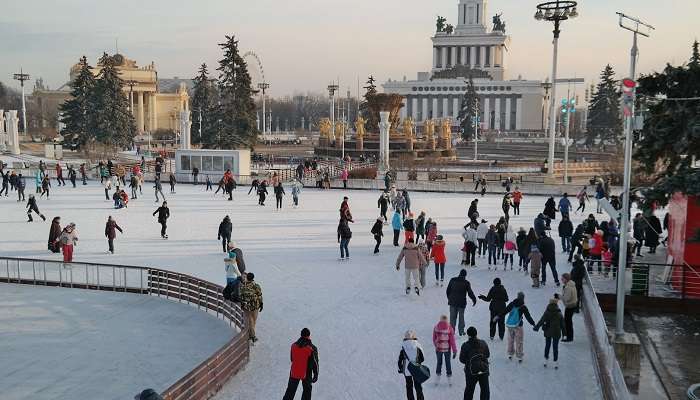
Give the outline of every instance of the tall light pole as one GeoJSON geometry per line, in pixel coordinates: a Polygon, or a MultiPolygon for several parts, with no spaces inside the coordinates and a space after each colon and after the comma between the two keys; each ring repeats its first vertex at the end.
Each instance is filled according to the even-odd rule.
{"type": "Polygon", "coordinates": [[[560,33],[560,23],[565,20],[576,18],[578,14],[576,7],[578,2],[567,0],[557,0],[538,4],[534,18],[539,21],[549,21],[554,23],[553,37],[553,51],[552,74],[551,78],[553,83],[551,92],[550,113],[549,151],[548,164],[548,173],[550,177],[554,175],[554,157],[555,151],[556,119],[555,101],[556,97],[556,85],[557,63],[558,41],[560,33]]]}
{"type": "Polygon", "coordinates": [[[266,91],[270,86],[269,84],[263,81],[257,85],[260,90],[261,90],[262,96],[262,118],[263,136],[265,136],[266,132],[266,124],[265,119],[266,115],[266,91]]]}
{"type": "Polygon", "coordinates": [[[26,115],[25,91],[24,86],[24,82],[30,79],[30,75],[23,73],[23,70],[21,69],[20,73],[15,73],[13,77],[15,81],[16,80],[20,81],[21,86],[22,102],[22,109],[23,131],[24,135],[27,135],[28,125],[26,115]]]}
{"type": "Polygon", "coordinates": [[[474,116],[472,120],[474,127],[474,161],[477,161],[477,156],[478,152],[477,148],[478,144],[478,127],[480,123],[479,107],[479,103],[477,102],[474,106],[474,116]]]}
{"type": "Polygon", "coordinates": [[[553,85],[549,80],[548,76],[541,85],[545,92],[544,98],[544,102],[542,106],[542,130],[546,132],[545,127],[548,126],[547,120],[548,116],[546,113],[546,108],[549,107],[549,91],[553,85]]]}
{"type": "MultiPolygon", "coordinates": [[[[338,90],[339,86],[336,84],[332,83],[327,86],[331,103],[330,106],[331,129],[332,136],[335,141],[335,112],[334,93],[338,90]]],[[[344,160],[344,148],[341,155],[344,160]]]]}
{"type": "Polygon", "coordinates": [[[647,38],[654,27],[637,19],[619,12],[619,27],[633,32],[633,44],[631,49],[630,66],[630,77],[623,80],[623,93],[627,88],[628,95],[623,100],[625,143],[623,194],[623,205],[619,238],[619,263],[617,278],[616,321],[616,337],[624,336],[625,279],[625,272],[627,261],[627,242],[629,234],[629,220],[631,176],[632,140],[632,135],[635,107],[636,81],[636,62],[638,54],[637,39],[639,34],[647,38]]]}

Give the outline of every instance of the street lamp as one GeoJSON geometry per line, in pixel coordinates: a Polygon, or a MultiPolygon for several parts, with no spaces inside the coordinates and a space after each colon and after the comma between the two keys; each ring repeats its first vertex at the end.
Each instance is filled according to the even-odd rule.
{"type": "MultiPolygon", "coordinates": [[[[539,21],[546,21],[554,23],[553,38],[553,52],[552,73],[551,77],[552,83],[556,82],[557,64],[558,39],[560,34],[560,23],[565,20],[576,18],[578,14],[576,7],[578,2],[567,0],[557,0],[538,4],[534,18],[539,21]]],[[[551,88],[551,97],[549,119],[549,141],[548,174],[553,177],[554,171],[554,161],[556,117],[555,105],[556,93],[556,85],[553,84],[551,88]]]]}
{"type": "MultiPolygon", "coordinates": [[[[335,113],[334,94],[340,87],[336,84],[332,83],[328,85],[327,90],[328,90],[331,103],[330,106],[331,130],[332,136],[335,140],[335,113]]],[[[344,159],[344,141],[343,139],[342,159],[344,159]]]]}
{"type": "Polygon", "coordinates": [[[20,81],[21,86],[22,98],[22,108],[23,130],[24,134],[27,135],[27,126],[26,110],[25,95],[24,82],[30,79],[30,75],[23,73],[23,70],[21,69],[20,73],[15,73],[13,77],[15,81],[16,80],[20,81]]]}
{"type": "Polygon", "coordinates": [[[627,263],[627,239],[629,235],[629,213],[631,193],[630,194],[631,180],[632,135],[635,107],[636,84],[635,80],[638,49],[637,44],[638,34],[648,38],[654,27],[637,19],[618,12],[620,27],[633,32],[633,42],[630,61],[630,77],[623,80],[623,93],[628,92],[623,101],[625,141],[624,171],[623,184],[623,202],[619,238],[619,258],[617,280],[616,319],[616,337],[624,336],[625,277],[625,271],[627,263]]]}
{"type": "Polygon", "coordinates": [[[129,105],[130,109],[129,109],[133,116],[134,111],[133,108],[133,89],[138,83],[137,81],[133,80],[128,80],[124,83],[129,86],[130,89],[129,94],[129,105]]]}
{"type": "Polygon", "coordinates": [[[549,125],[546,123],[548,116],[545,114],[549,99],[549,91],[552,87],[552,83],[549,81],[549,77],[547,77],[543,83],[541,85],[544,90],[545,90],[544,101],[542,105],[542,130],[546,132],[544,127],[549,125]]]}

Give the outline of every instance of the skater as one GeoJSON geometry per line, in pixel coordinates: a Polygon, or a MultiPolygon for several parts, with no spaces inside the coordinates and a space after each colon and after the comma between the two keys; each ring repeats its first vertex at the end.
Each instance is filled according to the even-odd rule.
{"type": "Polygon", "coordinates": [[[105,197],[108,202],[110,199],[109,193],[112,188],[112,183],[111,179],[103,179],[102,181],[104,188],[105,197]]]}
{"type": "Polygon", "coordinates": [[[77,175],[75,169],[71,166],[69,166],[68,169],[68,176],[71,183],[74,189],[76,186],[76,181],[77,175]]]}
{"type": "Polygon", "coordinates": [[[383,230],[383,222],[381,218],[378,218],[372,228],[370,233],[372,234],[376,244],[375,245],[374,249],[373,254],[378,254],[379,252],[379,246],[380,246],[383,235],[382,228],[383,230]]]}
{"type": "Polygon", "coordinates": [[[259,184],[257,191],[259,198],[258,203],[260,206],[264,206],[264,204],[266,197],[267,193],[268,194],[266,182],[264,181],[259,184]]]}
{"type": "Polygon", "coordinates": [[[568,213],[566,215],[562,214],[562,220],[559,224],[558,229],[559,235],[561,239],[562,247],[563,252],[566,253],[570,252],[572,246],[571,241],[574,229],[571,221],[570,221],[568,213]]]}
{"type": "MultiPolygon", "coordinates": [[[[255,179],[251,182],[251,186],[248,193],[249,196],[251,192],[253,192],[257,194],[257,192],[260,182],[258,179],[255,179]]],[[[222,186],[221,181],[219,184],[219,189],[218,188],[215,194],[219,192],[217,191],[223,187],[222,186]]]]}
{"type": "Polygon", "coordinates": [[[380,210],[380,216],[383,217],[385,222],[387,222],[388,221],[387,214],[389,203],[388,193],[383,191],[378,200],[378,207],[380,210]]]}
{"type": "Polygon", "coordinates": [[[9,187],[10,173],[9,171],[4,173],[3,174],[0,170],[0,174],[2,178],[2,189],[0,189],[0,196],[4,193],[7,198],[9,195],[9,187]]]}
{"type": "Polygon", "coordinates": [[[496,243],[496,255],[497,259],[505,258],[503,253],[505,242],[505,235],[507,223],[504,217],[500,217],[496,225],[497,242],[496,243]]]}
{"type": "Polygon", "coordinates": [[[524,354],[524,341],[523,316],[533,328],[535,324],[527,307],[524,303],[525,296],[523,292],[518,292],[517,297],[506,307],[501,315],[497,317],[500,321],[505,320],[505,324],[508,332],[508,342],[507,349],[508,359],[512,360],[513,355],[515,355],[519,363],[522,363],[524,354]]]}
{"type": "Polygon", "coordinates": [[[659,237],[662,232],[662,227],[659,218],[652,213],[648,218],[648,219],[645,231],[645,244],[649,249],[649,254],[655,254],[657,248],[659,244],[659,237]]]}
{"type": "Polygon", "coordinates": [[[469,219],[473,222],[477,219],[479,215],[478,210],[478,199],[474,199],[470,204],[467,215],[469,219]]]}
{"type": "Polygon", "coordinates": [[[568,198],[568,193],[564,193],[562,198],[559,201],[558,206],[558,210],[561,214],[563,219],[565,216],[568,220],[570,213],[570,211],[572,207],[571,203],[568,198]]]}
{"type": "Polygon", "coordinates": [[[502,208],[506,222],[509,221],[511,205],[512,204],[511,199],[511,195],[510,193],[506,193],[503,197],[502,202],[502,208]]]}
{"type": "Polygon", "coordinates": [[[232,224],[229,216],[227,214],[220,224],[218,229],[218,233],[217,240],[222,240],[222,248],[224,253],[227,253],[228,246],[231,241],[232,228],[232,224]]]}
{"type": "Polygon", "coordinates": [[[633,227],[633,236],[635,240],[633,251],[637,257],[644,257],[641,254],[641,250],[643,246],[645,237],[646,224],[643,217],[642,213],[637,213],[634,218],[632,223],[633,227]]]}
{"type": "Polygon", "coordinates": [[[296,170],[296,179],[301,182],[303,182],[305,167],[303,162],[301,162],[297,165],[296,170]]]}
{"type": "Polygon", "coordinates": [[[493,341],[496,333],[496,328],[498,328],[498,334],[500,339],[503,340],[505,332],[505,327],[504,320],[498,317],[503,314],[509,299],[506,289],[502,284],[500,278],[495,278],[493,281],[493,285],[486,296],[482,295],[477,296],[480,299],[489,303],[490,319],[489,327],[490,339],[493,341]]]}
{"type": "Polygon", "coordinates": [[[36,200],[33,194],[30,194],[26,205],[27,211],[28,221],[26,222],[33,222],[32,213],[33,212],[40,216],[43,221],[47,220],[46,219],[44,215],[40,213],[36,200]]]}
{"type": "Polygon", "coordinates": [[[212,191],[213,189],[211,180],[209,175],[206,175],[206,187],[205,191],[212,191]]]}
{"type": "Polygon", "coordinates": [[[63,230],[59,238],[59,242],[60,242],[63,253],[63,262],[68,263],[72,262],[73,258],[73,251],[74,247],[77,243],[78,239],[77,234],[76,227],[75,223],[69,223],[63,230]]]}
{"type": "Polygon", "coordinates": [[[437,223],[430,218],[429,217],[426,223],[426,243],[428,250],[431,250],[433,244],[437,237],[437,223]]]}
{"type": "Polygon", "coordinates": [[[514,215],[520,215],[520,204],[523,197],[523,195],[521,191],[520,193],[519,187],[516,186],[514,192],[512,193],[513,207],[513,211],[514,215]]]}
{"type": "Polygon", "coordinates": [[[464,336],[464,330],[465,326],[464,319],[464,314],[467,302],[467,295],[472,301],[472,306],[476,306],[477,299],[472,290],[470,282],[466,279],[467,273],[467,269],[462,269],[457,277],[452,278],[448,284],[446,291],[446,295],[448,300],[448,304],[450,311],[450,324],[454,329],[458,319],[459,319],[458,330],[460,336],[464,336]]]}
{"type": "Polygon", "coordinates": [[[175,175],[171,172],[170,171],[169,177],[170,193],[173,194],[175,193],[175,184],[177,183],[175,175]]]}
{"type": "Polygon", "coordinates": [[[487,185],[488,187],[487,180],[485,179],[486,178],[482,179],[481,184],[482,188],[481,189],[481,198],[482,196],[483,198],[487,191],[487,185]]]}
{"type": "Polygon", "coordinates": [[[415,220],[416,224],[416,240],[419,241],[422,239],[425,241],[426,237],[426,233],[425,224],[426,215],[424,211],[421,211],[417,219],[415,220]]]}
{"type": "Polygon", "coordinates": [[[291,359],[290,376],[288,382],[287,388],[284,395],[283,400],[293,400],[300,382],[302,385],[302,400],[311,400],[312,392],[312,384],[317,382],[319,370],[319,363],[318,350],[311,341],[309,328],[302,328],[300,337],[291,347],[291,359]]]}
{"type": "Polygon", "coordinates": [[[542,214],[547,218],[546,224],[547,228],[550,228],[550,225],[551,221],[556,219],[556,214],[557,210],[555,202],[553,197],[549,197],[545,204],[545,207],[542,214]]]}
{"type": "Polygon", "coordinates": [[[297,208],[299,205],[299,197],[303,184],[299,181],[295,181],[292,183],[292,187],[291,191],[293,203],[294,208],[297,208]]]}
{"type": "Polygon", "coordinates": [[[160,177],[156,177],[154,183],[155,202],[160,202],[158,194],[159,194],[159,192],[163,199],[163,201],[165,201],[165,197],[162,191],[162,186],[161,182],[160,177]]]}
{"type": "Polygon", "coordinates": [[[423,350],[421,345],[417,340],[415,332],[410,330],[405,333],[401,350],[398,359],[398,372],[404,376],[406,388],[406,395],[408,400],[424,400],[422,385],[425,376],[414,376],[414,374],[418,375],[421,372],[419,367],[425,360],[423,350]],[[415,398],[414,396],[415,389],[415,398]]]}
{"type": "Polygon", "coordinates": [[[25,200],[25,193],[24,193],[26,186],[26,182],[21,173],[16,176],[16,188],[18,196],[18,202],[20,202],[25,200]]]}
{"type": "Polygon", "coordinates": [[[405,241],[408,241],[408,239],[412,239],[416,240],[414,235],[415,231],[415,224],[414,215],[413,213],[409,213],[407,218],[405,219],[403,223],[404,232],[405,238],[404,236],[405,241]]]}
{"type": "Polygon", "coordinates": [[[394,209],[400,211],[402,219],[402,220],[405,219],[407,213],[406,208],[406,204],[405,199],[403,196],[401,192],[397,192],[397,194],[395,198],[393,206],[394,206],[394,209]]]}
{"type": "Polygon", "coordinates": [[[254,280],[255,276],[252,272],[249,272],[245,275],[246,279],[240,284],[240,292],[241,308],[244,312],[249,330],[249,340],[254,343],[258,340],[255,329],[259,312],[263,312],[263,300],[261,288],[254,280]]]}
{"type": "Polygon", "coordinates": [[[457,349],[456,345],[454,328],[449,324],[447,315],[442,315],[439,322],[435,326],[433,330],[433,345],[434,343],[437,358],[436,375],[437,376],[435,384],[437,386],[440,382],[442,369],[443,359],[445,366],[448,385],[452,385],[451,379],[452,373],[451,359],[457,358],[457,349]]]}
{"type": "Polygon", "coordinates": [[[588,198],[587,189],[585,185],[582,190],[576,196],[579,202],[579,204],[575,212],[576,214],[580,209],[581,213],[585,213],[585,203],[589,201],[588,198]]]}
{"type": "Polygon", "coordinates": [[[485,341],[477,338],[477,331],[475,327],[471,326],[466,330],[469,338],[461,347],[459,359],[461,363],[465,364],[465,369],[466,385],[463,398],[465,400],[472,400],[477,383],[480,388],[480,400],[490,400],[489,377],[489,364],[488,360],[490,353],[488,346],[485,341]]]}
{"type": "Polygon", "coordinates": [[[43,180],[43,176],[45,176],[45,174],[46,164],[42,161],[44,160],[40,160],[39,165],[39,169],[40,173],[39,174],[43,180]]]}
{"type": "Polygon", "coordinates": [[[198,181],[199,169],[196,167],[195,166],[192,170],[193,182],[194,185],[198,185],[198,181]]]}
{"type": "Polygon", "coordinates": [[[563,283],[561,300],[564,306],[564,334],[565,338],[561,342],[573,342],[574,337],[573,316],[578,307],[578,296],[575,282],[571,279],[571,275],[565,272],[562,276],[562,283],[563,283]]]}
{"type": "Polygon", "coordinates": [[[435,270],[435,284],[442,286],[444,285],[444,269],[447,259],[445,254],[445,250],[446,244],[444,240],[442,235],[438,235],[430,250],[430,259],[434,260],[435,270]]]}
{"type": "Polygon", "coordinates": [[[537,332],[542,326],[545,339],[544,362],[544,367],[547,367],[549,358],[550,348],[552,349],[553,355],[554,368],[558,370],[558,346],[564,328],[563,321],[563,317],[561,311],[558,306],[558,298],[551,298],[545,311],[539,321],[533,329],[537,332]]]}
{"type": "Polygon", "coordinates": [[[347,184],[349,176],[349,172],[348,172],[347,168],[344,168],[341,173],[340,176],[341,181],[342,179],[343,185],[343,189],[347,189],[347,184]]]}
{"type": "Polygon", "coordinates": [[[506,225],[506,229],[504,237],[504,248],[503,252],[504,266],[505,271],[510,260],[510,269],[513,270],[514,259],[514,255],[517,250],[516,235],[511,225],[506,225]]]}
{"type": "Polygon", "coordinates": [[[477,247],[477,231],[474,229],[473,224],[468,224],[463,227],[464,231],[463,230],[462,236],[464,241],[463,243],[462,254],[463,256],[461,265],[475,267],[475,258],[477,247]]]}
{"type": "Polygon", "coordinates": [[[232,259],[236,265],[240,273],[241,274],[245,274],[246,270],[245,262],[243,256],[243,251],[238,247],[234,241],[231,241],[228,245],[228,258],[232,259]]]}
{"type": "Polygon", "coordinates": [[[575,312],[577,313],[580,311],[582,299],[583,291],[583,281],[586,276],[586,271],[584,262],[580,254],[577,254],[573,263],[572,269],[570,273],[571,279],[574,283],[576,288],[577,299],[577,303],[575,312]]]}
{"type": "Polygon", "coordinates": [[[274,192],[276,200],[276,209],[280,209],[282,208],[282,204],[283,196],[286,195],[281,181],[277,183],[277,184],[274,188],[274,192]]]}
{"type": "Polygon", "coordinates": [[[131,178],[130,176],[129,186],[131,189],[131,198],[133,199],[137,199],[139,182],[139,178],[134,174],[132,173],[131,178]]]}
{"type": "Polygon", "coordinates": [[[85,163],[81,163],[79,170],[81,177],[82,183],[83,185],[87,185],[87,176],[85,163]]]}
{"type": "Polygon", "coordinates": [[[542,255],[536,245],[532,245],[528,257],[530,265],[530,274],[532,281],[532,288],[540,288],[540,281],[539,279],[542,268],[542,255]]]}
{"type": "Polygon", "coordinates": [[[549,264],[552,274],[553,278],[555,282],[556,286],[560,286],[559,277],[556,267],[556,253],[554,240],[550,237],[545,235],[539,239],[538,247],[542,255],[542,272],[541,281],[542,285],[546,285],[546,268],[549,264]]]}
{"type": "Polygon", "coordinates": [[[227,300],[237,303],[240,303],[240,286],[242,273],[236,263],[236,258],[227,257],[224,259],[226,276],[226,286],[223,291],[223,297],[227,300]]]}
{"type": "Polygon", "coordinates": [[[111,216],[109,216],[105,228],[105,235],[108,240],[108,251],[112,254],[114,254],[114,240],[116,237],[116,230],[123,234],[123,230],[122,229],[111,216]]]}
{"type": "Polygon", "coordinates": [[[420,284],[419,269],[421,265],[425,265],[426,261],[423,255],[419,250],[412,239],[409,239],[405,244],[398,256],[395,265],[397,272],[400,268],[402,260],[404,261],[406,294],[410,294],[411,284],[411,277],[413,277],[414,288],[417,295],[420,295],[420,284]]]}
{"type": "Polygon", "coordinates": [[[396,247],[400,246],[399,245],[399,236],[401,231],[403,227],[402,222],[400,211],[396,209],[392,218],[392,226],[394,235],[393,238],[393,245],[396,247]]]}
{"type": "Polygon", "coordinates": [[[225,180],[225,193],[228,193],[229,196],[228,201],[232,201],[232,194],[234,189],[235,191],[237,184],[232,174],[229,174],[227,178],[225,180]]]}
{"type": "Polygon", "coordinates": [[[337,230],[337,239],[340,246],[340,261],[347,259],[348,261],[350,259],[348,246],[352,235],[352,233],[349,227],[348,220],[343,218],[339,220],[339,224],[337,230]]]}
{"type": "Polygon", "coordinates": [[[571,244],[568,258],[568,262],[571,262],[575,252],[578,250],[578,255],[582,254],[583,250],[584,230],[584,224],[579,224],[574,231],[571,240],[571,244]]]}
{"type": "Polygon", "coordinates": [[[58,185],[59,186],[65,186],[65,181],[63,177],[63,170],[59,162],[58,161],[55,168],[57,177],[56,177],[58,185]]]}
{"type": "Polygon", "coordinates": [[[488,226],[486,220],[482,219],[481,222],[477,228],[477,240],[478,244],[477,255],[481,257],[487,254],[486,237],[488,233],[489,229],[489,224],[488,226]]]}
{"type": "Polygon", "coordinates": [[[524,228],[520,226],[518,233],[516,237],[516,242],[517,250],[519,258],[519,267],[518,271],[528,271],[528,256],[530,247],[526,244],[527,242],[527,234],[524,228]]]}
{"type": "Polygon", "coordinates": [[[59,240],[62,230],[60,223],[60,215],[53,218],[50,229],[48,240],[48,249],[53,253],[60,253],[60,245],[59,240]]]}
{"type": "Polygon", "coordinates": [[[168,238],[167,233],[167,220],[170,216],[170,212],[167,203],[167,201],[163,201],[162,205],[151,214],[154,216],[158,213],[158,222],[161,226],[161,238],[166,239],[168,238]]]}
{"type": "Polygon", "coordinates": [[[42,183],[42,191],[39,197],[43,197],[45,193],[47,197],[47,201],[49,199],[51,184],[48,175],[43,178],[42,183]]]}
{"type": "Polygon", "coordinates": [[[404,204],[405,213],[411,213],[412,215],[411,206],[411,200],[408,191],[404,188],[401,193],[403,198],[404,204]]]}
{"type": "Polygon", "coordinates": [[[488,269],[491,270],[492,261],[495,269],[497,264],[497,258],[496,256],[497,252],[498,236],[496,231],[496,227],[492,224],[491,224],[487,233],[486,232],[485,240],[486,246],[488,250],[488,269]]]}

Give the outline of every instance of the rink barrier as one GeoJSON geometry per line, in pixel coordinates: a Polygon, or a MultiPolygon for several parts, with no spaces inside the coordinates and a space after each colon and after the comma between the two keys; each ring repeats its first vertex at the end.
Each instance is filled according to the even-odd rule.
{"type": "MultiPolygon", "coordinates": [[[[186,274],[148,267],[82,262],[64,263],[56,260],[52,260],[6,257],[0,257],[0,283],[35,285],[141,294],[166,298],[171,301],[184,302],[225,321],[236,333],[226,344],[163,392],[162,395],[165,400],[199,400],[208,399],[214,395],[235,375],[248,363],[250,355],[248,331],[243,313],[239,306],[223,298],[223,287],[186,274]]],[[[140,389],[135,387],[134,392],[140,389]]]]}
{"type": "Polygon", "coordinates": [[[612,341],[612,336],[608,330],[606,322],[594,289],[587,275],[583,285],[582,313],[590,336],[590,347],[593,364],[600,386],[603,400],[631,400],[629,390],[625,382],[622,370],[616,356],[612,341]]]}

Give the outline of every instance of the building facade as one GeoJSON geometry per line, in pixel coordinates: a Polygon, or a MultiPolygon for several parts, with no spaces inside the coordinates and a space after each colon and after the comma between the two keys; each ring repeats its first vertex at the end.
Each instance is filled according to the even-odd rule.
{"type": "MultiPolygon", "coordinates": [[[[125,81],[124,90],[125,95],[129,100],[129,105],[135,120],[138,133],[141,134],[158,130],[170,130],[179,134],[179,111],[189,111],[189,96],[187,90],[192,81],[175,79],[159,79],[154,62],[141,68],[133,61],[120,54],[116,54],[117,68],[121,78],[125,81]]],[[[40,85],[36,86],[29,100],[36,104],[42,115],[37,118],[38,124],[37,128],[44,129],[52,127],[56,125],[47,123],[58,116],[58,107],[70,97],[70,83],[75,77],[79,71],[79,63],[71,67],[69,74],[70,81],[56,90],[49,90],[40,85]]],[[[99,64],[92,69],[95,75],[99,74],[101,67],[99,64]]]]}
{"type": "Polygon", "coordinates": [[[404,106],[402,110],[402,118],[410,117],[420,125],[425,119],[452,118],[453,126],[457,126],[461,102],[467,87],[467,80],[472,77],[479,100],[479,109],[482,129],[501,132],[528,131],[540,131],[544,130],[543,119],[544,90],[540,80],[509,79],[506,65],[511,39],[505,32],[505,24],[497,14],[491,19],[493,27],[489,28],[487,0],[459,0],[456,26],[448,24],[446,20],[439,17],[436,34],[431,38],[433,46],[431,72],[418,72],[416,80],[390,80],[383,85],[384,92],[404,95],[404,106]]]}

